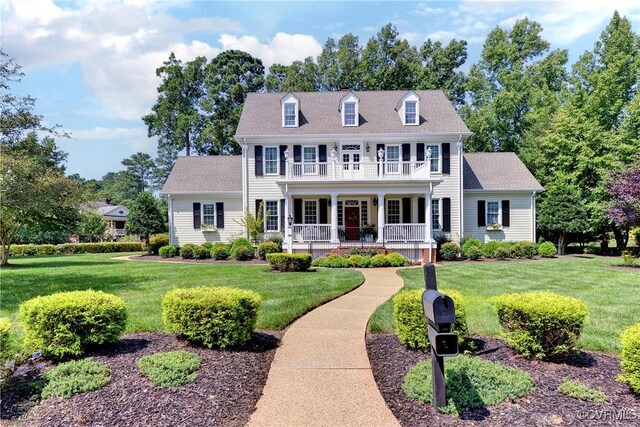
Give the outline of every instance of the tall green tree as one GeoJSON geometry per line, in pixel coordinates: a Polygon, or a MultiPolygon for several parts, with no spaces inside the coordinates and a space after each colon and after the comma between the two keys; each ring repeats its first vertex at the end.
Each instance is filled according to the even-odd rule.
{"type": "Polygon", "coordinates": [[[172,52],[167,60],[156,71],[156,75],[163,80],[157,89],[159,95],[151,113],[142,118],[148,129],[148,137],[158,136],[158,147],[170,146],[180,150],[185,149],[188,156],[195,142],[199,138],[204,125],[200,102],[204,95],[203,81],[206,58],[199,57],[185,64],[172,52]]]}
{"type": "Polygon", "coordinates": [[[464,90],[465,74],[458,69],[466,62],[467,56],[467,42],[463,40],[452,40],[444,47],[440,41],[433,42],[429,39],[421,46],[420,53],[421,67],[419,72],[416,89],[440,89],[444,91],[448,97],[456,106],[460,107],[464,102],[464,90]]]}
{"type": "Polygon", "coordinates": [[[156,167],[154,160],[152,159],[150,155],[142,152],[136,152],[128,158],[123,159],[121,163],[126,168],[126,172],[132,177],[133,184],[137,192],[142,192],[147,191],[153,188],[153,183],[154,171],[156,167]]]}
{"type": "Polygon", "coordinates": [[[125,233],[129,235],[138,235],[145,241],[149,255],[151,250],[149,243],[149,237],[153,234],[165,231],[163,218],[161,213],[158,208],[157,202],[151,194],[147,192],[139,193],[137,198],[131,207],[125,226],[125,233]]]}
{"type": "Polygon", "coordinates": [[[77,234],[81,241],[86,242],[90,242],[101,241],[103,238],[107,229],[107,222],[96,212],[92,210],[84,210],[81,214],[76,228],[77,234]]]}
{"type": "Polygon", "coordinates": [[[164,185],[179,155],[179,151],[176,147],[168,145],[163,146],[159,146],[157,156],[154,161],[155,167],[153,171],[153,185],[155,189],[160,190],[164,185]]]}
{"type": "Polygon", "coordinates": [[[201,154],[239,154],[241,149],[233,137],[236,131],[243,104],[248,93],[260,91],[264,86],[264,67],[261,60],[239,50],[229,50],[221,53],[208,64],[204,71],[204,84],[206,95],[202,100],[200,104],[206,115],[206,124],[201,137],[197,142],[197,151],[201,154]]]}
{"type": "Polygon", "coordinates": [[[335,91],[347,88],[356,90],[360,88],[361,84],[361,69],[360,65],[362,58],[362,47],[360,46],[358,37],[348,33],[340,38],[337,43],[331,37],[327,40],[320,55],[317,57],[317,90],[324,91],[335,91]]]}
{"type": "Polygon", "coordinates": [[[549,116],[559,106],[558,93],[566,78],[565,65],[567,61],[567,51],[559,50],[549,52],[550,44],[541,37],[542,27],[536,22],[525,18],[516,22],[511,30],[507,30],[497,27],[490,32],[485,42],[480,61],[472,66],[466,82],[467,94],[470,103],[461,109],[461,113],[467,125],[474,134],[467,142],[467,149],[471,151],[512,151],[519,153],[527,131],[535,126],[537,121],[549,116]]]}

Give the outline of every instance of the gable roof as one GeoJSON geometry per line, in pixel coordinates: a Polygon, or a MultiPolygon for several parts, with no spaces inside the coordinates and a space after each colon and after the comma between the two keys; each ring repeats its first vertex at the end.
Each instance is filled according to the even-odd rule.
{"type": "Polygon", "coordinates": [[[180,156],[177,160],[161,191],[164,194],[178,193],[221,192],[242,192],[242,156],[180,156]]]}
{"type": "Polygon", "coordinates": [[[442,90],[422,90],[412,91],[420,97],[420,125],[404,126],[395,106],[409,91],[352,91],[359,99],[359,126],[343,126],[339,108],[341,99],[345,96],[345,91],[323,92],[294,92],[300,103],[299,127],[282,127],[282,117],[281,100],[286,93],[249,93],[246,99],[236,133],[236,137],[276,135],[354,134],[415,134],[448,133],[471,134],[442,90]]]}
{"type": "Polygon", "coordinates": [[[544,189],[514,152],[503,152],[493,153],[465,153],[463,169],[464,177],[464,184],[463,186],[465,190],[517,190],[544,191],[544,189]]]}

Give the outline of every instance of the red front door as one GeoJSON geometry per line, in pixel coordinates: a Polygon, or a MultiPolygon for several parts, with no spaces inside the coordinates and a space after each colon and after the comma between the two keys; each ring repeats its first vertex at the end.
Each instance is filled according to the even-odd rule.
{"type": "Polygon", "coordinates": [[[345,228],[345,234],[346,240],[360,240],[360,211],[359,207],[355,206],[348,206],[344,208],[345,228]]]}

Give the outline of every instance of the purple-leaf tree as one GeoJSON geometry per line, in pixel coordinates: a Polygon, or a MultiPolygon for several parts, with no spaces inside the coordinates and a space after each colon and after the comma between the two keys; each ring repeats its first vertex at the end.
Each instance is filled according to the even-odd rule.
{"type": "Polygon", "coordinates": [[[623,170],[622,172],[611,174],[611,180],[605,185],[612,199],[612,205],[609,207],[607,215],[617,226],[628,230],[631,226],[640,225],[640,165],[623,170]]]}

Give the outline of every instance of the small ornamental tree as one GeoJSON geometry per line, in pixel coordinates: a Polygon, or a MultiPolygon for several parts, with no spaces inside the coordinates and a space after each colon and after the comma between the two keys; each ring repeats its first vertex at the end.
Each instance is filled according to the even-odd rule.
{"type": "Polygon", "coordinates": [[[628,232],[631,227],[636,225],[640,225],[640,166],[635,166],[618,173],[612,173],[610,181],[606,184],[606,188],[612,199],[612,203],[607,212],[607,217],[613,221],[617,226],[625,230],[625,247],[628,240],[628,232]]]}
{"type": "Polygon", "coordinates": [[[144,192],[139,194],[130,211],[125,226],[125,233],[141,236],[145,241],[147,248],[147,253],[151,254],[151,248],[149,244],[149,239],[150,235],[164,231],[164,224],[162,215],[159,211],[154,197],[150,193],[144,192]]]}
{"type": "Polygon", "coordinates": [[[107,229],[107,222],[96,212],[89,210],[87,210],[83,212],[82,211],[80,220],[77,226],[77,232],[81,240],[87,242],[93,242],[101,240],[104,236],[107,229]]]}

